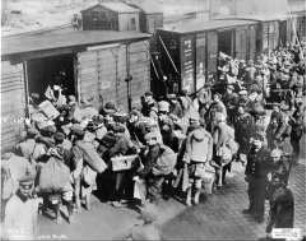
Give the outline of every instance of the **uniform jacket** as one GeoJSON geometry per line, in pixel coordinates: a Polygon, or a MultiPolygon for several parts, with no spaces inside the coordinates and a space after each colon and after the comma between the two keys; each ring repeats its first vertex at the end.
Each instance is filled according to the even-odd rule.
{"type": "Polygon", "coordinates": [[[248,155],[247,160],[248,160],[245,172],[245,174],[249,177],[257,179],[266,179],[271,166],[270,155],[269,151],[265,148],[261,148],[258,152],[254,152],[252,149],[248,155]]]}
{"type": "Polygon", "coordinates": [[[225,105],[229,108],[233,108],[235,105],[236,107],[236,105],[238,101],[238,95],[235,93],[230,93],[232,94],[226,93],[223,97],[223,101],[225,105]]]}
{"type": "Polygon", "coordinates": [[[185,153],[183,158],[185,162],[190,163],[190,161],[197,162],[203,162],[210,161],[212,158],[213,146],[213,140],[211,135],[204,128],[200,127],[199,127],[189,133],[187,139],[186,144],[186,148],[185,153]]]}
{"type": "Polygon", "coordinates": [[[245,113],[245,114],[238,116],[236,120],[235,127],[235,137],[240,146],[240,151],[242,151],[242,153],[247,153],[249,149],[249,146],[250,138],[254,132],[255,131],[251,128],[254,128],[254,123],[253,119],[249,113],[245,113]]]}

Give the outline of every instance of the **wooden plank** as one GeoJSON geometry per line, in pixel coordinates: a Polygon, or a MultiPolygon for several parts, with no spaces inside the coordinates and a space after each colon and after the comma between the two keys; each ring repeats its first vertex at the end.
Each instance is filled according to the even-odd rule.
{"type": "Polygon", "coordinates": [[[13,65],[7,61],[2,61],[2,65],[1,84],[0,88],[1,98],[1,134],[2,146],[2,152],[8,149],[13,147],[19,140],[20,132],[24,129],[25,107],[25,97],[23,69],[23,64],[17,64],[13,65]]]}
{"type": "Polygon", "coordinates": [[[98,97],[98,91],[97,89],[98,85],[98,81],[97,76],[98,78],[97,67],[97,51],[89,51],[85,52],[82,52],[77,54],[77,59],[78,65],[77,63],[78,72],[77,70],[78,76],[79,94],[81,99],[83,98],[88,99],[86,98],[93,97],[94,99],[94,104],[97,108],[99,98],[98,97]],[[90,64],[89,62],[91,59],[92,63],[90,64]]]}

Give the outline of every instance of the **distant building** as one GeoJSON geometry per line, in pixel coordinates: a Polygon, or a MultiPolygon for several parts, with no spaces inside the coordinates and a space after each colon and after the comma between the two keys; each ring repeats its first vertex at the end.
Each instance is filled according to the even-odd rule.
{"type": "Polygon", "coordinates": [[[163,19],[164,17],[162,7],[153,1],[126,1],[126,3],[130,6],[135,8],[139,10],[139,14],[140,30],[142,32],[150,33],[154,33],[157,28],[162,28],[163,26],[163,19]]]}
{"type": "Polygon", "coordinates": [[[85,10],[81,11],[82,15],[83,25],[83,30],[104,30],[127,31],[140,31],[139,22],[139,10],[121,2],[102,2],[91,7],[85,10]]]}

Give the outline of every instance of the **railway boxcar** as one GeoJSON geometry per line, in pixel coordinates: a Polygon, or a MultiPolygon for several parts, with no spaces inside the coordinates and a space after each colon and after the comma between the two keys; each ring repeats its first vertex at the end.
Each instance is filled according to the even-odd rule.
{"type": "MultiPolygon", "coordinates": [[[[218,52],[223,52],[229,55],[245,59],[254,58],[255,48],[256,43],[254,40],[256,33],[256,26],[257,22],[252,20],[212,20],[205,22],[198,20],[191,20],[178,25],[170,25],[166,26],[162,29],[158,29],[156,35],[160,57],[155,66],[161,66],[162,72],[167,74],[162,83],[166,88],[165,92],[173,92],[185,89],[191,93],[195,92],[204,86],[205,82],[217,74],[218,56],[218,52]]],[[[160,80],[155,80],[154,86],[161,85],[160,80]]]]}
{"type": "Polygon", "coordinates": [[[256,46],[255,53],[268,52],[273,50],[281,46],[285,46],[288,41],[290,41],[290,36],[288,32],[289,24],[289,15],[285,14],[274,14],[265,15],[258,14],[240,15],[230,16],[223,18],[219,18],[217,19],[230,20],[236,19],[245,20],[250,20],[258,22],[255,27],[256,35],[256,46]]]}
{"type": "Polygon", "coordinates": [[[24,119],[28,116],[29,108],[29,97],[33,93],[37,93],[43,96],[48,86],[52,86],[56,78],[61,74],[60,84],[67,95],[74,94],[78,102],[81,106],[83,101],[90,100],[97,109],[105,102],[112,101],[124,110],[128,110],[133,103],[140,103],[141,94],[150,89],[149,35],[141,33],[106,31],[75,31],[73,32],[56,33],[48,32],[31,36],[13,36],[3,38],[1,83],[1,133],[2,151],[7,151],[18,141],[24,127],[24,119]]]}

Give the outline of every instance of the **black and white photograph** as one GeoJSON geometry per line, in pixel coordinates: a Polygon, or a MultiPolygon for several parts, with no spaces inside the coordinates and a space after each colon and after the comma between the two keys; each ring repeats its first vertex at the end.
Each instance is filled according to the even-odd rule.
{"type": "Polygon", "coordinates": [[[306,241],[306,0],[1,0],[1,38],[0,123],[1,176],[0,201],[1,211],[0,240],[53,240],[176,241],[180,240],[227,241],[306,241]]]}

